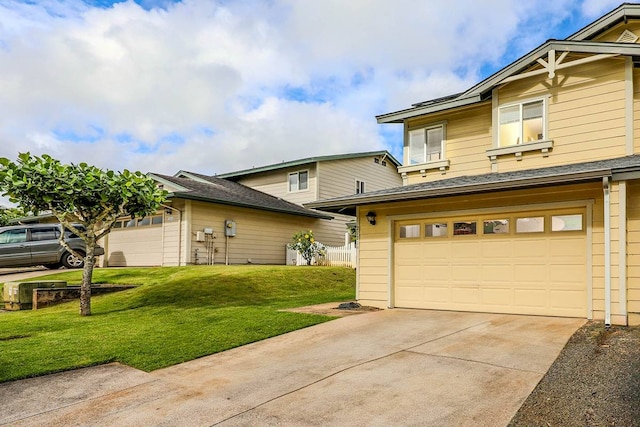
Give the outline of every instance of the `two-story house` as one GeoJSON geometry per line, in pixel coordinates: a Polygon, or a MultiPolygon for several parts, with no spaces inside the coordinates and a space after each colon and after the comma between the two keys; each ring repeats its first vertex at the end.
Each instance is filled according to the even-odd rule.
{"type": "Polygon", "coordinates": [[[312,203],[308,207],[356,215],[359,226],[359,266],[357,274],[357,298],[361,303],[377,306],[578,317],[602,319],[608,324],[640,324],[640,71],[636,66],[640,53],[640,5],[625,4],[563,40],[551,40],[462,93],[416,104],[410,108],[377,116],[378,123],[396,123],[404,127],[403,186],[312,203]]]}
{"type": "Polygon", "coordinates": [[[339,213],[333,214],[305,208],[304,203],[324,198],[363,193],[401,185],[401,179],[397,172],[399,162],[386,151],[317,157],[298,160],[215,176],[210,176],[192,172],[181,171],[172,176],[149,174],[169,192],[169,200],[163,210],[156,215],[141,219],[122,218],[103,242],[107,253],[105,266],[135,266],[203,264],[286,264],[286,247],[295,232],[313,229],[315,238],[327,246],[344,246],[348,222],[354,222],[354,217],[339,213]]]}

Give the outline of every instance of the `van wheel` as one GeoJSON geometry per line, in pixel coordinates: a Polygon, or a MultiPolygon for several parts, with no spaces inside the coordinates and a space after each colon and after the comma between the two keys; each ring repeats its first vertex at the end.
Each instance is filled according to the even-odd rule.
{"type": "Polygon", "coordinates": [[[85,254],[81,251],[77,251],[83,258],[79,258],[68,252],[64,253],[61,259],[62,264],[67,268],[71,269],[80,268],[84,267],[84,256],[85,254]]]}

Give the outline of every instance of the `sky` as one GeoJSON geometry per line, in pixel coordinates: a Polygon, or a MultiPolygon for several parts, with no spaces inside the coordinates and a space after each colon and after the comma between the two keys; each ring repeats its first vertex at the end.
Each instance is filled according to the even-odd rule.
{"type": "Polygon", "coordinates": [[[183,169],[210,175],[313,156],[384,150],[402,159],[402,125],[378,125],[374,116],[408,108],[414,103],[463,91],[551,38],[563,39],[617,6],[621,0],[458,0],[454,2],[441,0],[148,0],[130,1],[94,0],[0,0],[0,156],[15,160],[18,153],[47,154],[66,163],[84,162],[106,169],[120,171],[124,169],[171,174],[183,169]]]}

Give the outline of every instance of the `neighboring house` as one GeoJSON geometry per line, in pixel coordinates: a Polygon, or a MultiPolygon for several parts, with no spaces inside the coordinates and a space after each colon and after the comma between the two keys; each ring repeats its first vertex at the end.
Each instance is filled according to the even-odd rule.
{"type": "Polygon", "coordinates": [[[640,70],[635,66],[640,53],[640,5],[625,4],[564,40],[550,40],[463,93],[416,104],[411,108],[378,116],[378,123],[396,123],[404,127],[404,164],[400,169],[405,186],[311,203],[307,207],[356,215],[360,230],[357,298],[363,305],[577,317],[603,319],[606,324],[640,324],[640,70]],[[367,214],[376,224],[369,224],[367,214]]]}
{"type": "Polygon", "coordinates": [[[103,243],[106,253],[106,266],[173,266],[191,264],[286,264],[285,247],[295,232],[305,229],[311,229],[332,218],[329,214],[311,210],[231,181],[212,177],[200,180],[155,174],[148,174],[170,193],[166,207],[156,215],[138,219],[124,218],[117,223],[103,243]]]}
{"type": "MultiPolygon", "coordinates": [[[[388,151],[369,152],[313,157],[217,175],[216,177],[236,182],[293,203],[302,205],[324,199],[356,194],[363,194],[401,185],[402,181],[397,169],[400,164],[388,151]]],[[[316,239],[326,245],[341,246],[345,244],[346,225],[354,220],[353,216],[346,215],[336,212],[332,221],[320,221],[313,230],[316,239]]],[[[204,177],[201,175],[181,171],[177,175],[196,179],[204,177]]]]}

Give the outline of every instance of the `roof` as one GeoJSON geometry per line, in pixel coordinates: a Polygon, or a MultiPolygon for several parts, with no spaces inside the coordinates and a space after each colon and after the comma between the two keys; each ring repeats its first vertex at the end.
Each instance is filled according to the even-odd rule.
{"type": "Polygon", "coordinates": [[[219,178],[237,178],[248,175],[258,173],[282,169],[292,167],[319,162],[340,160],[376,156],[382,156],[394,163],[396,167],[400,166],[402,164],[386,150],[377,151],[332,155],[312,157],[274,164],[237,171],[216,175],[219,178]]]}
{"type": "Polygon", "coordinates": [[[502,82],[506,78],[524,71],[549,52],[553,50],[559,52],[569,52],[587,54],[633,55],[640,55],[640,45],[627,43],[595,42],[590,40],[598,34],[629,18],[640,18],[640,5],[625,3],[567,38],[563,40],[549,40],[530,52],[480,82],[464,92],[414,104],[409,108],[376,116],[378,123],[401,123],[406,119],[417,116],[476,104],[491,99],[491,90],[502,82]]]}
{"type": "Polygon", "coordinates": [[[162,183],[179,187],[178,191],[171,192],[168,197],[173,197],[255,209],[300,216],[324,219],[333,219],[325,213],[318,212],[264,193],[238,183],[215,177],[208,177],[201,174],[202,180],[196,180],[159,174],[149,173],[151,177],[162,183]]]}
{"type": "Polygon", "coordinates": [[[342,197],[304,204],[308,207],[320,209],[327,211],[355,215],[355,207],[375,203],[382,203],[450,196],[544,186],[593,181],[600,180],[604,177],[615,177],[616,174],[640,172],[640,155],[633,155],[619,158],[511,172],[497,173],[457,177],[430,182],[421,183],[350,196],[342,197]]]}

